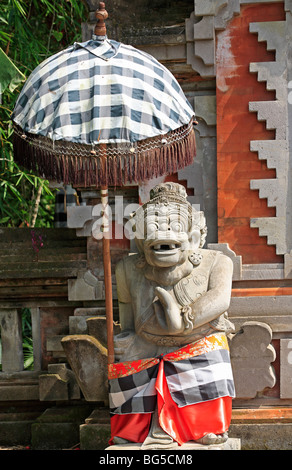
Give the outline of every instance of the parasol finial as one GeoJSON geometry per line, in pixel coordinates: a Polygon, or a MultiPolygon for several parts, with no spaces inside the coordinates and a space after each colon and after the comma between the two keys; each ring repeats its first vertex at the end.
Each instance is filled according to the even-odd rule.
{"type": "Polygon", "coordinates": [[[108,13],[105,8],[105,3],[100,1],[99,6],[100,7],[96,11],[95,15],[98,21],[95,27],[94,34],[97,36],[106,36],[106,28],[105,21],[108,17],[108,13]]]}

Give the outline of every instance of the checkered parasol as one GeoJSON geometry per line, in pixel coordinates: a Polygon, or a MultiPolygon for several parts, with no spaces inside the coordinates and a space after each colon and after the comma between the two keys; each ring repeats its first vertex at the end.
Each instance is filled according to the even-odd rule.
{"type": "Polygon", "coordinates": [[[47,178],[79,186],[122,185],[128,182],[139,182],[164,174],[170,174],[191,163],[195,153],[193,122],[194,112],[177,81],[169,71],[153,57],[146,53],[102,36],[93,35],[92,39],[86,42],[74,44],[44,61],[31,74],[21,92],[12,117],[15,130],[14,146],[16,159],[26,167],[36,170],[47,178]],[[106,166],[102,163],[106,153],[106,166]]]}
{"type": "Polygon", "coordinates": [[[44,178],[70,184],[74,187],[90,187],[101,188],[102,203],[104,207],[104,220],[103,255],[105,278],[109,364],[113,361],[113,316],[110,251],[110,241],[106,233],[108,228],[106,216],[108,204],[108,186],[121,186],[127,183],[140,182],[166,174],[172,174],[191,163],[195,155],[194,114],[177,81],[169,71],[151,56],[130,46],[108,39],[104,21],[108,16],[104,3],[100,2],[96,15],[98,20],[92,39],[86,42],[74,44],[44,61],[32,73],[22,90],[15,107],[12,117],[14,128],[14,158],[28,169],[32,169],[44,178]]]}

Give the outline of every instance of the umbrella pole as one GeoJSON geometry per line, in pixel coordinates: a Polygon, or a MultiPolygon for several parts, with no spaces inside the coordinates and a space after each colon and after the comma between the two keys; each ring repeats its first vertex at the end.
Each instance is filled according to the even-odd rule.
{"type": "MultiPolygon", "coordinates": [[[[106,320],[107,324],[107,334],[108,356],[108,364],[114,363],[114,351],[113,328],[113,311],[112,288],[111,258],[110,253],[110,228],[109,221],[108,190],[108,186],[101,186],[101,201],[103,213],[102,217],[103,219],[103,236],[102,241],[105,291],[106,320]]],[[[105,21],[108,17],[108,13],[105,9],[105,3],[101,1],[95,15],[97,19],[97,23],[94,32],[97,36],[106,36],[106,28],[105,21]]],[[[104,153],[102,158],[103,174],[106,174],[106,145],[102,144],[100,146],[104,153]]]]}
{"type": "Polygon", "coordinates": [[[112,288],[111,258],[110,253],[110,232],[108,204],[108,188],[105,186],[101,186],[101,201],[103,213],[102,217],[103,219],[103,236],[102,240],[103,258],[104,273],[105,293],[106,318],[107,330],[108,358],[108,364],[114,363],[114,352],[113,329],[113,311],[112,288]]]}

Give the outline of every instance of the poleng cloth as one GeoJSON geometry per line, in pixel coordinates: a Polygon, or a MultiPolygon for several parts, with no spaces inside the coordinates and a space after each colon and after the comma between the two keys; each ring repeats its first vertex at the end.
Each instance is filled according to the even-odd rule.
{"type": "Polygon", "coordinates": [[[152,56],[131,46],[104,38],[94,36],[91,40],[81,43],[77,42],[43,61],[31,74],[22,90],[18,99],[12,116],[13,120],[24,132],[48,137],[54,141],[61,140],[83,144],[134,142],[164,134],[188,124],[194,116],[194,112],[175,77],[152,56]]]}
{"type": "Polygon", "coordinates": [[[147,436],[150,426],[151,416],[157,405],[160,426],[176,441],[181,445],[190,440],[196,440],[208,433],[221,434],[228,429],[231,418],[231,403],[235,393],[227,339],[224,333],[216,333],[175,351],[159,357],[113,364],[109,365],[109,395],[111,418],[112,437],[119,436],[134,442],[143,442],[147,436]]]}
{"type": "Polygon", "coordinates": [[[93,35],[91,40],[74,44],[48,58],[33,71],[23,88],[16,103],[12,118],[14,124],[13,143],[15,161],[49,179],[80,187],[122,186],[129,182],[143,181],[166,174],[172,174],[192,163],[196,152],[195,137],[193,126],[194,112],[178,82],[168,69],[147,53],[107,38],[93,35]]]}

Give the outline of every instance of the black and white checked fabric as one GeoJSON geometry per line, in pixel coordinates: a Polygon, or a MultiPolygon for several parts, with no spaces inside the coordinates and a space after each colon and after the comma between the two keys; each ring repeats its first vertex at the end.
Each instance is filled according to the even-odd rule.
{"type": "Polygon", "coordinates": [[[104,37],[94,37],[85,43],[76,43],[44,61],[31,74],[23,88],[16,104],[12,118],[14,122],[20,126],[24,132],[48,137],[54,141],[60,140],[84,144],[135,142],[167,133],[189,123],[193,117],[194,113],[179,84],[170,72],[153,57],[128,45],[122,44],[104,37]]]}
{"type": "Polygon", "coordinates": [[[156,391],[155,386],[158,370],[158,366],[157,364],[147,369],[121,378],[113,379],[109,381],[110,390],[109,399],[111,412],[116,414],[133,413],[149,413],[155,411],[156,401],[156,391]]]}
{"type": "Polygon", "coordinates": [[[220,349],[197,356],[193,358],[176,362],[165,361],[164,369],[170,393],[175,403],[180,407],[211,400],[221,397],[227,396],[234,397],[235,395],[232,371],[229,356],[229,352],[225,349],[220,349]]]}
{"type": "MultiPolygon", "coordinates": [[[[235,393],[229,351],[225,349],[219,349],[187,359],[176,361],[170,361],[164,360],[164,372],[171,397],[178,407],[182,407],[227,396],[234,397],[235,393]]],[[[156,393],[155,384],[158,372],[159,363],[146,370],[124,377],[113,379],[109,381],[110,391],[109,396],[111,413],[116,414],[149,413],[154,412],[156,404],[156,393]]]]}

